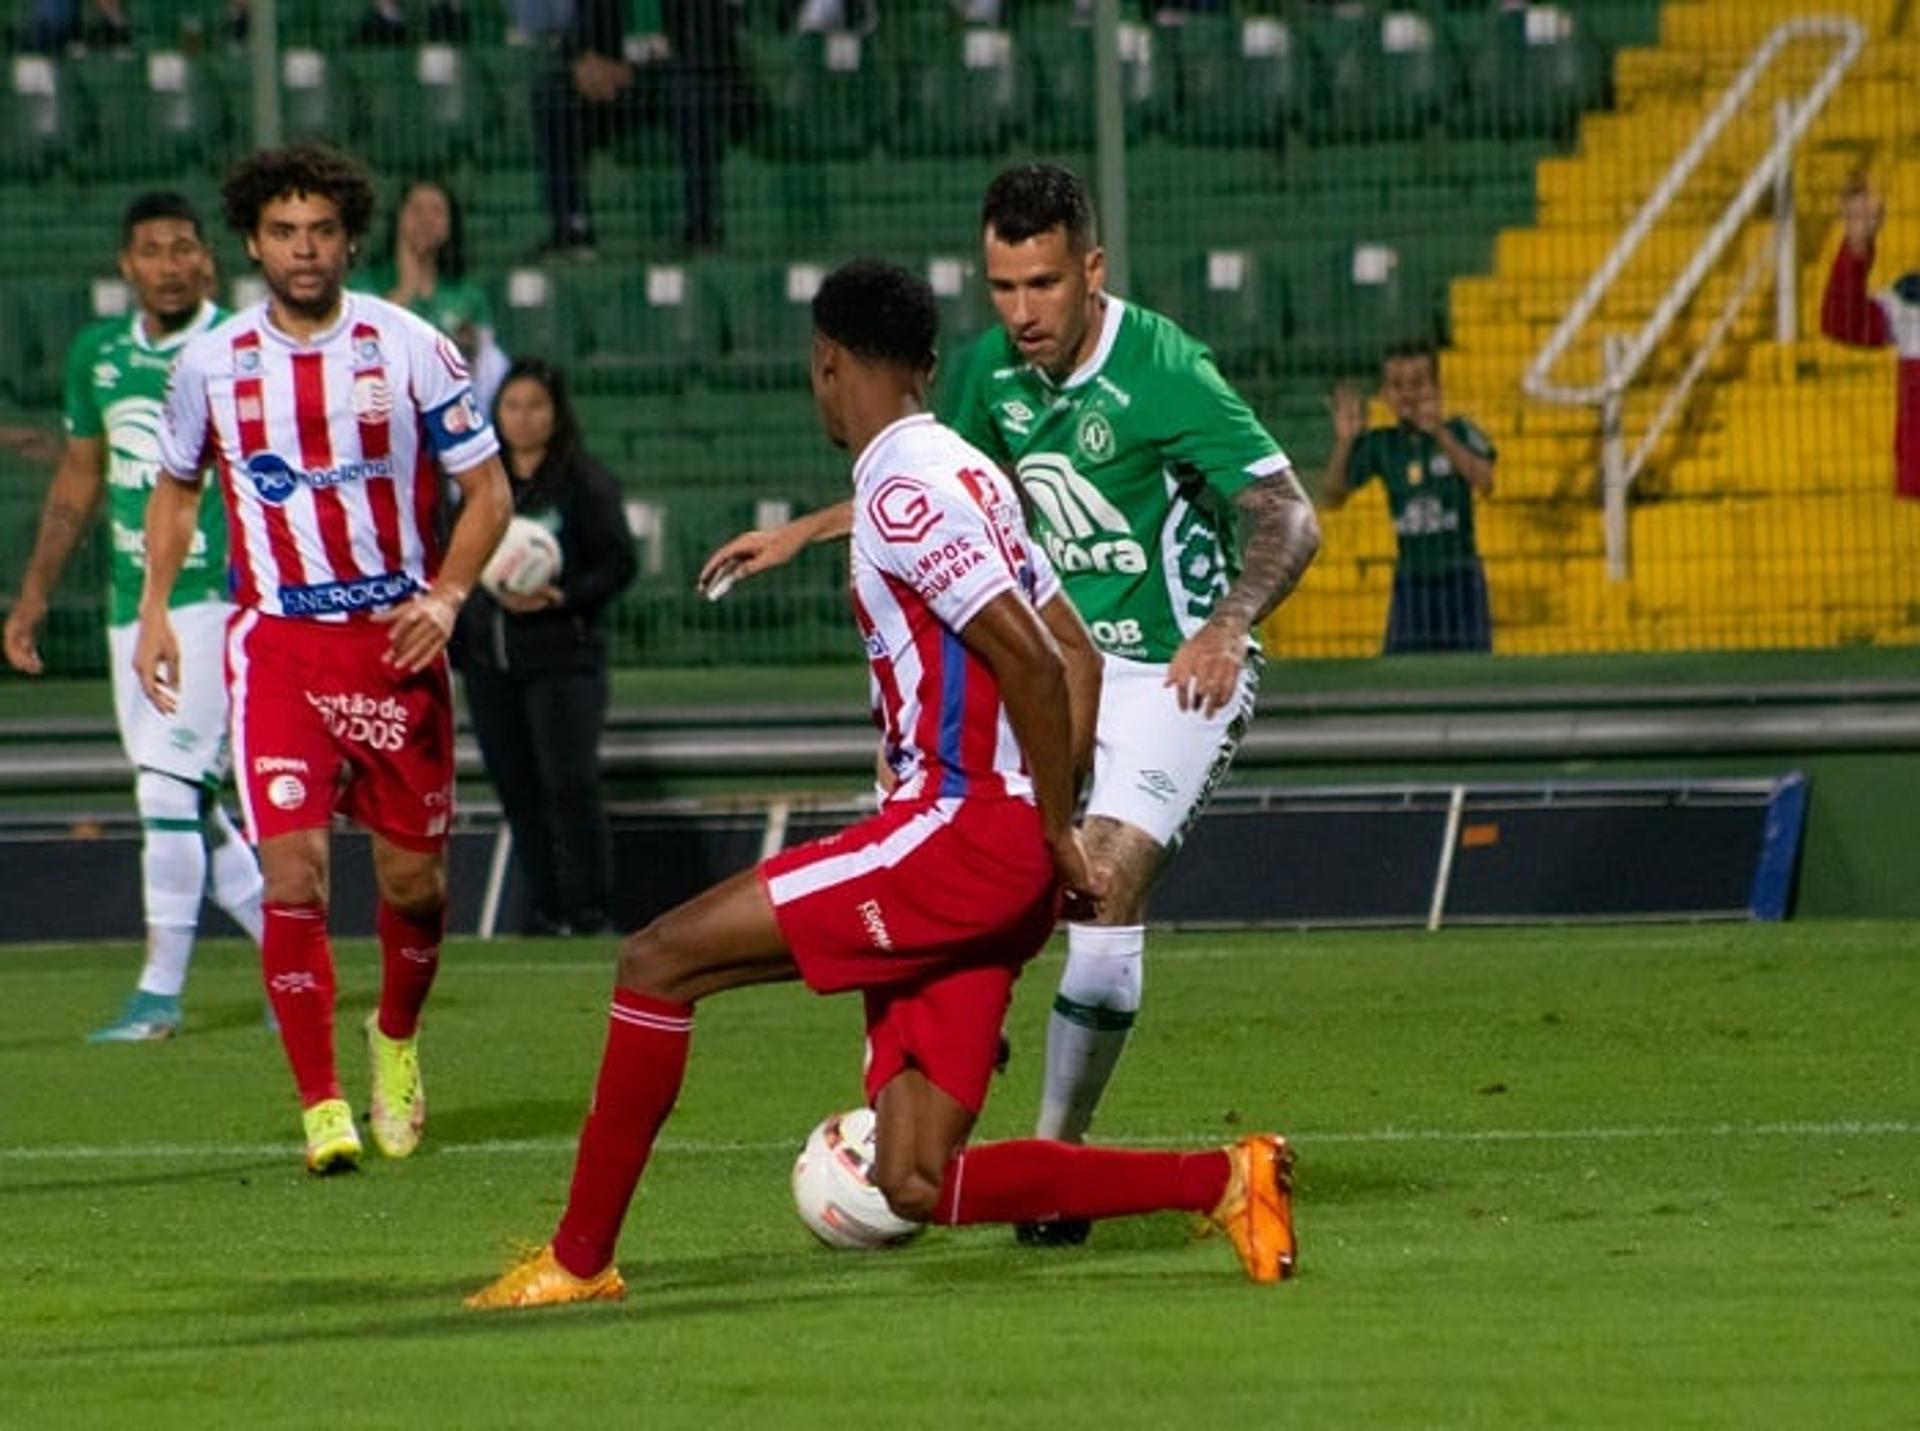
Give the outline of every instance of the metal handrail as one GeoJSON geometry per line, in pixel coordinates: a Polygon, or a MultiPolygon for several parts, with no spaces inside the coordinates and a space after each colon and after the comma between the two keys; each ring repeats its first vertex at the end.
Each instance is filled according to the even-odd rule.
{"type": "Polygon", "coordinates": [[[1841,15],[1791,19],[1776,27],[1761,44],[1646,201],[1541,350],[1521,381],[1524,392],[1539,399],[1570,405],[1599,405],[1624,391],[1719,260],[1755,206],[1790,162],[1791,155],[1866,43],[1867,31],[1858,21],[1841,15]],[[1638,333],[1620,350],[1599,383],[1581,388],[1552,382],[1551,370],[1603,301],[1608,290],[1710,149],[1752,94],[1768,67],[1789,43],[1809,37],[1836,37],[1843,43],[1804,99],[1792,108],[1778,136],[1638,333]]]}

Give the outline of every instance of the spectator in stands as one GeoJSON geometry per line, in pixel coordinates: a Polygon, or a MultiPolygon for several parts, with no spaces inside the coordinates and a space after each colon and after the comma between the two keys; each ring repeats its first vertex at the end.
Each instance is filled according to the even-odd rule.
{"type": "MultiPolygon", "coordinates": [[[[557,63],[536,82],[533,103],[536,151],[542,195],[550,220],[550,240],[542,256],[590,261],[595,255],[595,234],[585,179],[589,151],[652,119],[652,89],[637,83],[639,74],[624,52],[627,21],[625,0],[576,0],[570,21],[555,35],[557,63]]],[[[665,99],[683,169],[683,241],[691,248],[717,248],[722,238],[720,174],[726,141],[748,115],[746,73],[738,43],[739,7],[735,0],[661,0],[661,21],[669,53],[665,99]]]]}
{"type": "Polygon", "coordinates": [[[611,877],[610,843],[599,784],[598,748],[608,700],[607,656],[601,617],[607,605],[632,581],[636,565],[616,479],[585,452],[562,372],[543,361],[526,358],[510,368],[493,412],[504,445],[516,513],[538,520],[555,531],[563,556],[560,580],[525,596],[475,591],[461,614],[459,649],[468,705],[483,758],[503,805],[528,889],[527,933],[589,934],[607,928],[611,877]]]}
{"type": "Polygon", "coordinates": [[[1843,195],[1841,209],[1845,237],[1836,255],[1822,302],[1821,325],[1825,336],[1851,346],[1874,348],[1896,346],[1899,358],[1897,414],[1895,436],[1895,493],[1902,498],[1920,499],[1920,323],[1920,272],[1907,272],[1881,293],[1869,295],[1868,278],[1874,261],[1877,236],[1884,218],[1884,200],[1857,182],[1843,195]]]}
{"type": "MultiPolygon", "coordinates": [[[[353,33],[352,42],[361,47],[400,47],[413,43],[415,38],[407,13],[398,0],[372,0],[353,33]]],[[[424,33],[429,42],[451,43],[464,41],[470,37],[471,27],[460,0],[433,0],[426,6],[424,33]]]]}
{"type": "Polygon", "coordinates": [[[453,191],[433,179],[410,180],[393,212],[384,256],[357,276],[352,286],[377,294],[425,319],[459,345],[472,371],[476,400],[489,408],[507,372],[508,360],[495,340],[491,310],[484,288],[465,277],[463,212],[453,191]]]}
{"type": "Polygon", "coordinates": [[[29,0],[21,48],[30,52],[54,52],[70,44],[83,43],[105,48],[126,48],[132,44],[132,32],[126,16],[123,0],[94,0],[95,15],[91,23],[83,23],[81,0],[29,0]]]}
{"type": "Polygon", "coordinates": [[[1353,490],[1376,478],[1384,483],[1398,542],[1398,557],[1384,653],[1490,650],[1492,622],[1484,574],[1474,538],[1472,499],[1492,495],[1497,452],[1483,431],[1463,416],[1447,417],[1440,385],[1438,352],[1426,342],[1391,347],[1384,358],[1380,396],[1398,419],[1393,426],[1368,429],[1366,395],[1353,385],[1341,384],[1330,399],[1336,436],[1317,498],[1324,509],[1341,507],[1353,490]]]}

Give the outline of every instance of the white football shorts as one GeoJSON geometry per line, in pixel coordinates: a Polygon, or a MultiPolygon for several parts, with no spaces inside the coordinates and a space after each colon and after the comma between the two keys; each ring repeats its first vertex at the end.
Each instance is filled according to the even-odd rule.
{"type": "Polygon", "coordinates": [[[224,667],[225,633],[232,607],[223,601],[205,601],[174,608],[169,615],[180,648],[179,707],[173,715],[164,714],[148,700],[133,669],[138,623],[109,627],[108,640],[114,703],[123,748],[134,767],[160,772],[196,784],[222,782],[229,769],[228,701],[224,667]]]}
{"type": "Polygon", "coordinates": [[[1259,656],[1250,655],[1234,698],[1210,716],[1179,709],[1175,691],[1165,684],[1168,667],[1105,655],[1093,777],[1085,814],[1115,819],[1142,829],[1165,847],[1175,846],[1224,775],[1253,714],[1259,674],[1259,656]]]}

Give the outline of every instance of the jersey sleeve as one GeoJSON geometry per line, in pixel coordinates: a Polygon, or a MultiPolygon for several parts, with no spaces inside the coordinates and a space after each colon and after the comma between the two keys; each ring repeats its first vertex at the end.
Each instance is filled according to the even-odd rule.
{"type": "Polygon", "coordinates": [[[957,374],[943,386],[934,405],[940,420],[967,442],[985,453],[1004,469],[1011,470],[1012,462],[991,419],[988,392],[989,377],[998,364],[998,346],[990,333],[975,342],[956,366],[957,374]]]}
{"type": "Polygon", "coordinates": [[[211,441],[207,372],[196,343],[190,343],[174,364],[168,380],[167,395],[158,434],[158,445],[161,469],[170,476],[192,484],[205,465],[211,441]]]}
{"type": "Polygon", "coordinates": [[[93,388],[92,376],[98,348],[91,332],[83,332],[67,350],[64,374],[63,415],[64,430],[69,437],[90,439],[104,435],[104,423],[93,388]]]}
{"type": "Polygon", "coordinates": [[[1469,451],[1489,462],[1497,461],[1497,449],[1487,434],[1469,419],[1459,416],[1449,419],[1448,426],[1457,440],[1469,451]]]}
{"type": "Polygon", "coordinates": [[[405,330],[410,351],[413,393],[431,445],[443,469],[451,475],[465,473],[499,452],[498,438],[475,395],[467,366],[456,344],[422,320],[409,321],[405,330]]]}
{"type": "Polygon", "coordinates": [[[1292,464],[1241,396],[1227,383],[1210,354],[1197,347],[1164,368],[1164,396],[1156,394],[1169,425],[1161,441],[1169,467],[1196,470],[1206,484],[1231,498],[1256,479],[1286,470],[1292,464]]]}
{"type": "Polygon", "coordinates": [[[1017,578],[979,507],[914,475],[894,475],[879,481],[863,499],[859,520],[864,553],[877,569],[910,588],[946,627],[958,633],[991,601],[1004,592],[1021,589],[1017,578]]]}

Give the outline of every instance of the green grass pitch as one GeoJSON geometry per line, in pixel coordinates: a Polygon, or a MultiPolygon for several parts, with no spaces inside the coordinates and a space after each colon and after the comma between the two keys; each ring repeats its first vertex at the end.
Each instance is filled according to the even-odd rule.
{"type": "MultiPolygon", "coordinates": [[[[0,1426],[789,1427],[1893,1427],[1920,1418],[1920,928],[1887,923],[1485,932],[1157,935],[1149,959],[1147,1010],[1097,1130],[1118,1142],[1207,1145],[1271,1124],[1297,1140],[1301,1276],[1277,1289],[1244,1284],[1229,1251],[1173,1215],[1104,1225],[1081,1251],[1021,1251],[1003,1229],[936,1230],[894,1254],[835,1254],[813,1246],[791,1213],[785,1180],[794,1148],[820,1115],[858,1101],[858,1005],[786,988],[724,996],[701,1010],[687,1087],[627,1228],[625,1304],[491,1317],[463,1312],[458,1299],[497,1271],[513,1238],[542,1239],[556,1218],[604,1026],[611,945],[453,942],[422,1042],[432,1117],[420,1156],[319,1182],[300,1172],[293,1095],[245,949],[208,945],[188,987],[188,1035],[165,1046],[86,1047],[80,1040],[126,993],[137,957],[129,947],[0,950],[0,1426]]],[[[1012,1023],[1016,1059],[988,1105],[982,1136],[1019,1135],[1032,1115],[1056,952],[1023,980],[1012,1023]]],[[[373,951],[342,947],[342,1069],[357,1108],[366,1088],[357,1024],[374,992],[373,951]]]]}

